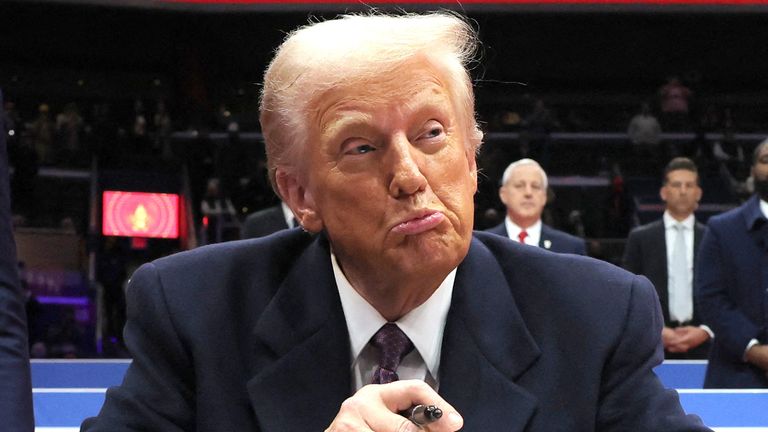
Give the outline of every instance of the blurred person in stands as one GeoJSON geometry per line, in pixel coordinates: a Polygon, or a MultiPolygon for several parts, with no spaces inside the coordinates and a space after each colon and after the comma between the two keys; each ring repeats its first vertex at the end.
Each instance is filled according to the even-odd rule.
{"type": "Polygon", "coordinates": [[[172,132],[172,121],[165,102],[162,100],[158,100],[156,104],[155,112],[152,118],[153,146],[154,153],[161,155],[162,158],[168,160],[172,159],[173,155],[170,141],[170,137],[172,132]]]}
{"type": "Polygon", "coordinates": [[[140,155],[148,155],[151,147],[149,133],[148,134],[149,124],[142,99],[136,99],[134,103],[133,111],[134,109],[132,125],[130,131],[130,138],[133,150],[140,155]]]}
{"type": "Polygon", "coordinates": [[[665,131],[681,131],[689,128],[689,100],[692,95],[691,89],[682,84],[678,76],[670,76],[664,85],[659,89],[658,94],[660,105],[662,125],[665,131]]]}
{"type": "Polygon", "coordinates": [[[60,157],[57,159],[68,165],[82,165],[88,162],[78,159],[82,158],[80,138],[83,129],[84,123],[83,119],[80,114],[79,109],[76,103],[72,102],[65,105],[64,110],[56,116],[56,125],[57,143],[56,148],[60,157]]]}
{"type": "Polygon", "coordinates": [[[31,138],[21,133],[22,122],[15,110],[13,102],[6,102],[6,110],[2,119],[3,127],[0,127],[0,131],[7,139],[7,147],[8,157],[14,170],[11,180],[11,199],[14,205],[13,210],[14,215],[32,217],[36,216],[37,199],[36,194],[38,167],[38,157],[32,145],[31,138]]]}
{"type": "MultiPolygon", "coordinates": [[[[0,417],[3,431],[14,432],[31,432],[34,428],[32,405],[28,339],[24,300],[19,279],[14,238],[12,231],[8,177],[9,171],[7,155],[5,125],[0,123],[0,179],[0,417]]],[[[0,92],[0,105],[2,105],[2,92],[0,92]]]]}
{"type": "Polygon", "coordinates": [[[695,295],[704,322],[712,328],[716,334],[711,351],[704,385],[708,388],[768,388],[768,271],[768,139],[755,148],[751,170],[754,183],[754,195],[741,206],[710,219],[700,249],[697,262],[695,295]]]}
{"type": "Polygon", "coordinates": [[[523,131],[520,136],[521,142],[521,152],[523,156],[533,155],[540,161],[542,166],[547,167],[549,162],[549,148],[551,140],[550,133],[559,128],[560,124],[551,109],[546,106],[543,99],[536,99],[533,104],[533,109],[523,120],[521,124],[523,131]]]}
{"type": "Polygon", "coordinates": [[[212,178],[208,180],[206,193],[201,202],[201,212],[203,216],[203,233],[202,244],[207,244],[220,242],[226,239],[227,233],[225,232],[230,225],[239,225],[235,209],[230,199],[223,191],[219,178],[212,178]]]}
{"type": "Polygon", "coordinates": [[[45,165],[51,165],[55,163],[55,153],[53,145],[55,130],[55,126],[50,117],[50,108],[48,104],[43,103],[38,106],[38,115],[32,122],[27,125],[26,129],[32,141],[32,145],[38,157],[40,164],[45,165]]]}
{"type": "Polygon", "coordinates": [[[502,179],[502,185],[499,190],[499,197],[508,210],[504,222],[486,231],[506,237],[518,242],[534,246],[538,246],[554,252],[586,255],[586,245],[584,240],[546,225],[542,221],[542,214],[547,201],[548,178],[545,172],[537,162],[531,159],[524,158],[510,164],[504,172],[502,179]]]}
{"type": "Polygon", "coordinates": [[[648,277],[656,289],[661,305],[665,323],[661,333],[665,351],[665,357],[669,359],[707,359],[710,346],[709,342],[714,336],[710,328],[702,324],[700,314],[695,304],[693,295],[695,260],[705,229],[704,225],[696,221],[694,213],[702,196],[697,165],[689,158],[675,158],[668,163],[664,171],[662,186],[659,193],[665,204],[665,211],[661,219],[633,229],[629,234],[623,258],[623,267],[630,271],[648,277]]]}
{"type": "Polygon", "coordinates": [[[108,236],[103,239],[103,246],[97,262],[97,280],[101,284],[103,291],[104,313],[106,318],[105,327],[105,337],[118,342],[122,340],[122,332],[125,321],[125,303],[124,286],[127,276],[128,257],[117,237],[108,236]]]}
{"type": "Polygon", "coordinates": [[[319,234],[312,236],[288,229],[272,236],[205,247],[146,264],[134,273],[128,291],[128,319],[124,335],[133,359],[121,386],[109,390],[98,418],[85,421],[83,431],[341,431],[416,432],[422,429],[398,413],[419,403],[441,407],[444,415],[425,429],[431,432],[592,430],[607,431],[707,431],[695,417],[685,416],[674,391],[664,389],[652,369],[663,359],[659,338],[662,317],[649,281],[606,263],[579,256],[550,253],[472,229],[477,176],[475,156],[483,137],[475,119],[472,83],[466,68],[476,49],[476,34],[466,21],[450,13],[394,16],[347,16],[302,27],[288,36],[265,72],[260,117],[266,144],[271,181],[305,230],[319,234]]]}
{"type": "Polygon", "coordinates": [[[627,134],[634,148],[635,154],[639,155],[647,152],[658,157],[662,131],[658,121],[651,111],[649,104],[644,102],[641,105],[639,113],[632,117],[628,126],[627,134]]]}

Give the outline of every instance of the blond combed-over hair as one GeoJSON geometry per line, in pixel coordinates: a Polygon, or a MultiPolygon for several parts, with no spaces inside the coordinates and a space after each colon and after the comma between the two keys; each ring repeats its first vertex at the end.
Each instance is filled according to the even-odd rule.
{"type": "Polygon", "coordinates": [[[468,132],[467,151],[477,152],[483,137],[475,119],[473,86],[467,69],[474,58],[478,42],[476,32],[464,19],[451,12],[436,12],[427,14],[386,15],[377,13],[348,15],[332,20],[310,24],[291,32],[277,51],[265,73],[260,106],[260,120],[266,147],[269,178],[278,195],[275,173],[278,166],[295,167],[302,161],[301,152],[304,145],[309,145],[309,120],[317,103],[328,91],[355,85],[375,85],[379,78],[395,73],[398,68],[415,59],[425,59],[444,74],[448,82],[450,97],[458,112],[461,124],[468,132]]]}

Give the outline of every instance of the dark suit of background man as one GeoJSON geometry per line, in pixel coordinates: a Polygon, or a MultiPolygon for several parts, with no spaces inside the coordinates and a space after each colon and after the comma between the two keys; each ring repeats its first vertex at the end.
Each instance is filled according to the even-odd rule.
{"type": "Polygon", "coordinates": [[[255,212],[247,217],[244,222],[241,231],[241,239],[262,237],[281,230],[295,227],[295,220],[289,207],[282,201],[280,205],[274,206],[255,212]]]}
{"type": "Polygon", "coordinates": [[[655,287],[660,301],[665,322],[662,337],[666,358],[687,359],[707,359],[710,339],[714,336],[709,328],[702,324],[693,296],[695,258],[705,227],[696,221],[694,213],[702,196],[697,168],[694,162],[687,158],[674,158],[665,168],[660,195],[666,206],[662,219],[636,228],[630,232],[623,257],[623,266],[634,273],[648,277],[655,287]]]}
{"type": "Polygon", "coordinates": [[[129,288],[125,341],[134,359],[120,387],[109,390],[99,417],[83,424],[86,431],[237,431],[416,432],[420,429],[397,413],[415,404],[436,404],[445,413],[428,428],[430,432],[471,431],[707,431],[695,417],[685,416],[675,392],[664,388],[651,369],[663,360],[660,339],[662,319],[653,288],[647,280],[597,260],[566,254],[553,254],[488,233],[473,233],[474,195],[477,189],[476,153],[483,137],[475,121],[472,83],[465,66],[475,51],[475,32],[466,21],[447,13],[403,16],[348,16],[307,26],[289,35],[265,73],[260,116],[272,184],[311,237],[296,229],[261,238],[213,245],[155,261],[136,270],[129,288]]]}
{"type": "MultiPolygon", "coordinates": [[[[9,172],[6,143],[6,129],[0,116],[0,420],[0,430],[12,432],[31,432],[34,428],[32,405],[26,321],[23,298],[19,282],[11,218],[9,191],[9,172]]],[[[0,93],[0,106],[3,106],[1,91],[0,93]]]]}
{"type": "Polygon", "coordinates": [[[703,239],[697,263],[696,298],[704,320],[714,331],[716,335],[710,355],[705,381],[705,388],[768,388],[768,290],[768,139],[755,148],[751,172],[754,183],[755,195],[739,207],[710,219],[707,231],[703,239]]]}
{"type": "Polygon", "coordinates": [[[526,158],[514,162],[508,166],[502,177],[502,185],[499,191],[500,198],[507,208],[507,215],[504,222],[486,231],[508,237],[513,240],[530,245],[537,246],[559,253],[569,253],[586,255],[586,246],[583,239],[555,229],[543,223],[541,217],[547,201],[547,192],[548,182],[546,173],[536,161],[526,158]]]}

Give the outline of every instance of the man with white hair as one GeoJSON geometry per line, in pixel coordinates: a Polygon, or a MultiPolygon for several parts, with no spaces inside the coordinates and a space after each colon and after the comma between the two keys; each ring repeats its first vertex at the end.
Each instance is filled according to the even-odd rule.
{"type": "Polygon", "coordinates": [[[476,154],[482,138],[474,117],[474,98],[467,65],[475,49],[476,34],[465,21],[449,13],[395,16],[348,16],[311,25],[291,33],[276,54],[265,75],[260,115],[272,184],[310,236],[290,229],[264,238],[206,247],[149,263],[136,272],[130,284],[125,341],[134,359],[121,386],[108,391],[100,416],[83,424],[86,431],[354,431],[399,432],[600,430],[605,431],[707,431],[695,417],[685,416],[674,391],[665,390],[651,369],[661,361],[661,315],[651,286],[646,280],[599,261],[524,247],[488,233],[473,233],[473,198],[477,188],[476,154]],[[400,414],[413,406],[438,406],[444,415],[423,428],[400,414]]]}
{"type": "Polygon", "coordinates": [[[543,169],[535,160],[524,158],[510,164],[504,172],[502,178],[502,185],[499,190],[499,196],[507,209],[507,215],[503,223],[487,230],[492,233],[508,237],[513,240],[522,243],[543,248],[554,252],[586,255],[586,246],[584,240],[544,224],[541,219],[542,214],[547,201],[547,193],[548,181],[546,173],[543,169]]]}

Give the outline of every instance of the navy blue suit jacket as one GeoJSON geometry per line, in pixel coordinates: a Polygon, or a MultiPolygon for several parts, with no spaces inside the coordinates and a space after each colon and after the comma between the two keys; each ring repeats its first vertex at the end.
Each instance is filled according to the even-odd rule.
{"type": "MultiPolygon", "coordinates": [[[[659,297],[666,326],[671,323],[669,312],[668,265],[665,228],[663,218],[647,224],[637,227],[630,232],[625,249],[622,262],[624,268],[634,273],[646,276],[652,283],[656,289],[659,297]]],[[[694,260],[697,255],[705,229],[703,224],[696,222],[694,228],[694,260]]],[[[694,314],[691,325],[698,325],[702,322],[698,309],[694,303],[694,314]]],[[[694,261],[694,281],[696,266],[694,261]]]]}
{"type": "MultiPolygon", "coordinates": [[[[310,237],[297,230],[287,230],[262,238],[208,246],[143,265],[133,276],[128,289],[128,317],[124,339],[134,358],[121,386],[109,390],[98,418],[85,421],[85,431],[314,431],[326,429],[351,391],[349,337],[332,270],[328,243],[324,235],[310,237]]],[[[662,319],[655,293],[648,280],[594,259],[554,253],[520,245],[496,235],[476,232],[468,254],[458,269],[443,341],[439,375],[441,395],[465,416],[465,431],[706,431],[694,417],[684,415],[675,392],[665,390],[651,369],[663,360],[660,342],[662,319]]]]}
{"type": "MultiPolygon", "coordinates": [[[[632,230],[628,237],[622,261],[623,267],[633,273],[646,276],[653,283],[659,298],[666,326],[673,326],[669,311],[668,266],[666,238],[666,233],[663,218],[647,224],[640,226],[632,230]]],[[[712,342],[708,341],[685,353],[665,353],[666,359],[707,359],[712,342]]],[[[705,226],[697,221],[694,227],[694,287],[695,285],[695,258],[705,231],[705,226]]],[[[694,306],[692,320],[686,324],[697,326],[701,324],[701,316],[694,298],[690,298],[694,306]]]]}
{"type": "MultiPolygon", "coordinates": [[[[581,255],[587,255],[586,245],[583,239],[553,228],[547,225],[542,223],[541,236],[540,235],[539,247],[547,249],[553,252],[562,253],[569,253],[581,255]]],[[[500,224],[485,231],[509,238],[504,221],[500,224]]]]}
{"type": "MultiPolygon", "coordinates": [[[[8,179],[9,175],[6,142],[6,130],[0,117],[0,416],[1,430],[12,432],[26,432],[34,430],[28,351],[26,320],[23,299],[18,278],[15,245],[10,214],[10,204],[8,179]]],[[[2,96],[0,92],[0,106],[2,106],[2,96]]]]}
{"type": "Polygon", "coordinates": [[[768,224],[760,209],[758,196],[754,196],[741,206],[710,219],[698,256],[696,284],[695,288],[697,301],[705,324],[709,325],[716,335],[710,355],[705,381],[705,387],[718,388],[768,388],[766,372],[743,361],[744,352],[750,340],[754,338],[763,343],[768,343],[768,224]]]}
{"type": "Polygon", "coordinates": [[[255,212],[247,217],[244,222],[241,231],[241,238],[245,239],[265,236],[273,233],[277,231],[289,228],[286,222],[281,205],[277,205],[255,212]]]}

